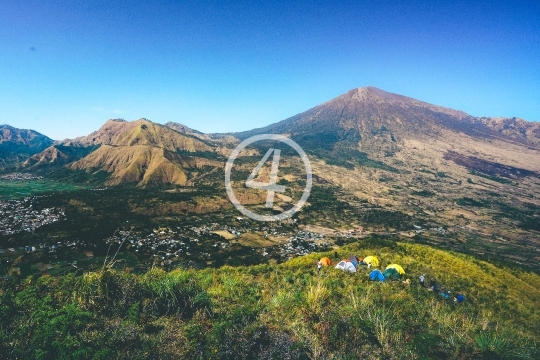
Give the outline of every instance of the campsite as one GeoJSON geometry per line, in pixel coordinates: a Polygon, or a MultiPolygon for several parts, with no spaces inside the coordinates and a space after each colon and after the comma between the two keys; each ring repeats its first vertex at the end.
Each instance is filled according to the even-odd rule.
{"type": "MultiPolygon", "coordinates": [[[[376,281],[380,282],[389,281],[401,281],[405,284],[410,285],[411,281],[410,277],[405,278],[405,271],[401,265],[397,264],[389,264],[383,270],[376,269],[381,262],[377,256],[369,255],[364,258],[360,258],[355,255],[351,255],[350,257],[342,260],[339,260],[335,268],[348,273],[364,273],[367,269],[369,274],[368,276],[371,281],[376,281]],[[371,269],[373,266],[375,269],[371,269]]],[[[443,291],[432,277],[429,290],[440,295],[449,300],[451,291],[444,289],[443,291]]],[[[326,257],[322,257],[317,264],[322,264],[323,267],[331,267],[332,263],[330,258],[326,257]]],[[[455,303],[462,303],[465,299],[465,295],[458,293],[453,299],[455,303]]],[[[419,276],[421,285],[424,288],[423,278],[425,278],[425,274],[419,276]]]]}
{"type": "Polygon", "coordinates": [[[262,358],[317,359],[353,358],[372,359],[417,358],[430,359],[538,359],[540,276],[524,270],[499,266],[464,255],[417,244],[398,242],[390,238],[371,237],[330,252],[321,252],[294,258],[281,264],[166,271],[155,268],[141,275],[109,269],[88,273],[81,277],[74,276],[29,278],[17,291],[9,282],[3,282],[0,295],[2,302],[0,340],[1,352],[12,358],[27,358],[38,350],[47,358],[60,358],[75,351],[81,351],[81,358],[107,359],[114,358],[148,359],[151,352],[155,358],[240,359],[262,358]],[[466,301],[457,305],[419,285],[415,275],[425,273],[428,278],[435,277],[444,286],[465,293],[466,301]],[[338,259],[350,259],[351,254],[370,254],[380,261],[378,269],[363,267],[356,274],[336,269],[336,252],[338,259]],[[400,264],[412,281],[370,281],[369,274],[375,270],[383,272],[392,264],[400,264]],[[316,263],[326,257],[333,262],[317,274],[316,263]],[[31,321],[37,309],[41,310],[38,321],[31,321]],[[9,334],[37,334],[31,338],[9,334]],[[10,345],[9,339],[15,339],[16,344],[10,345]]]}

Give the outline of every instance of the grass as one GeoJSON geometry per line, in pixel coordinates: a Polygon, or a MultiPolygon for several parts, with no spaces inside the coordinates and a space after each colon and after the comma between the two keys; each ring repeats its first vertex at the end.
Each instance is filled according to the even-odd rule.
{"type": "Polygon", "coordinates": [[[280,265],[226,266],[216,269],[163,271],[154,268],[142,276],[114,270],[102,270],[75,276],[29,278],[18,283],[3,282],[0,292],[0,349],[7,358],[130,358],[139,359],[162,358],[241,359],[260,358],[323,359],[384,358],[417,359],[531,359],[538,358],[540,325],[540,276],[520,270],[502,267],[461,254],[435,249],[429,246],[384,240],[372,237],[337,249],[338,257],[377,255],[383,268],[390,263],[401,263],[413,284],[408,285],[400,281],[375,283],[368,280],[368,269],[362,268],[357,274],[346,274],[329,266],[317,275],[315,265],[318,257],[327,256],[335,260],[334,251],[295,258],[280,265]],[[416,284],[416,278],[423,272],[454,293],[462,292],[468,300],[458,305],[416,284]]]}
{"type": "Polygon", "coordinates": [[[14,181],[0,180],[0,199],[17,199],[29,196],[37,195],[52,192],[57,192],[72,191],[80,189],[82,188],[79,186],[45,179],[41,180],[14,181]]]}

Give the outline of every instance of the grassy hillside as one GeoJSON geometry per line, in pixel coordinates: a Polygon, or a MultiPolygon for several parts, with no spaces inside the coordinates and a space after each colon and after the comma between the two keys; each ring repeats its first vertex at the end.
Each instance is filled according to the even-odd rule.
{"type": "Polygon", "coordinates": [[[316,254],[294,259],[278,266],[266,265],[199,270],[178,270],[168,273],[155,269],[141,276],[108,270],[76,276],[28,278],[20,283],[3,280],[0,295],[0,352],[6,358],[45,359],[104,359],[119,358],[142,359],[168,358],[235,359],[309,359],[428,359],[432,358],[465,359],[532,359],[540,356],[537,336],[540,331],[540,276],[516,270],[501,268],[465,255],[450,253],[425,246],[372,238],[340,249],[337,257],[375,255],[381,259],[381,267],[394,262],[402,264],[412,281],[411,285],[400,282],[373,283],[368,280],[366,268],[356,274],[346,274],[333,268],[324,268],[321,275],[316,274],[315,263],[320,254],[334,258],[334,253],[316,254]],[[416,276],[424,272],[454,293],[461,292],[467,297],[465,303],[457,304],[417,285],[416,276]]]}

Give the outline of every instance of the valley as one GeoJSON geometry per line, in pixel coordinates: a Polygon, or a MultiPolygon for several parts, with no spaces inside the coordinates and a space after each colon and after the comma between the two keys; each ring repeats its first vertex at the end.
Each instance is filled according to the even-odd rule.
{"type": "MultiPolygon", "coordinates": [[[[20,141],[17,146],[26,146],[24,154],[2,153],[0,184],[0,293],[7,305],[3,308],[21,328],[38,329],[40,325],[25,325],[30,314],[21,307],[56,306],[83,318],[80,329],[61,328],[58,333],[94,337],[89,343],[107,344],[107,350],[121,358],[134,349],[145,359],[143,346],[167,358],[197,352],[205,359],[217,353],[228,359],[228,348],[217,344],[227,341],[235,350],[250,346],[234,340],[241,336],[261,337],[272,350],[306,359],[316,352],[336,357],[346,351],[365,358],[397,358],[402,351],[412,358],[492,358],[493,354],[533,358],[537,353],[538,307],[534,302],[540,270],[540,154],[537,125],[517,119],[479,118],[370,87],[355,89],[310,110],[269,126],[242,133],[205,134],[177,123],[158,124],[144,118],[130,122],[111,118],[98,130],[86,136],[54,142],[44,140],[37,148],[20,141]],[[298,143],[307,154],[312,168],[312,187],[306,205],[289,218],[274,222],[255,221],[239,212],[225,193],[225,163],[235,147],[248,137],[265,133],[285,135],[298,143]],[[332,267],[316,273],[316,263],[323,255],[336,263],[351,256],[379,255],[384,265],[399,262],[407,269],[402,281],[389,281],[379,284],[368,281],[368,267],[359,267],[357,274],[346,274],[332,267]],[[458,305],[416,285],[416,277],[425,272],[455,291],[466,293],[467,303],[458,305]],[[111,331],[127,331],[145,341],[131,342],[125,334],[117,336],[127,347],[113,345],[92,331],[99,321],[111,331]],[[36,302],[19,298],[28,292],[45,296],[44,286],[54,290],[54,299],[46,296],[36,302]],[[355,349],[338,339],[339,330],[358,340],[355,349]],[[358,328],[345,325],[350,316],[362,326],[358,328]],[[165,337],[165,330],[182,335],[182,339],[165,337]],[[392,325],[400,328],[392,336],[387,331],[392,325]],[[501,298],[492,302],[494,292],[501,298]]],[[[230,184],[240,204],[256,214],[273,215],[286,211],[299,201],[308,182],[301,158],[285,144],[267,140],[247,146],[235,160],[230,184]],[[267,190],[248,187],[245,182],[269,148],[281,150],[276,184],[284,187],[267,207],[267,190]]],[[[10,346],[0,330],[0,346],[16,358],[19,350],[33,348],[18,337],[16,346],[10,346]]],[[[254,181],[269,185],[273,166],[266,162],[254,176],[254,181]]],[[[7,325],[9,316],[0,311],[0,318],[7,325]]],[[[55,319],[64,315],[43,311],[55,319]]]]}

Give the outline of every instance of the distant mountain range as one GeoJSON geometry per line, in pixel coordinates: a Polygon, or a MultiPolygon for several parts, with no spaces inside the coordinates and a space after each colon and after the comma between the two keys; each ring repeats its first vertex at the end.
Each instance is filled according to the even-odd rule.
{"type": "MultiPolygon", "coordinates": [[[[283,121],[261,128],[229,135],[227,141],[237,142],[253,135],[266,133],[285,134],[297,142],[309,153],[331,164],[352,168],[356,166],[370,165],[391,171],[397,167],[419,167],[431,162],[453,162],[474,171],[496,167],[508,167],[516,170],[496,172],[505,177],[540,173],[540,159],[536,158],[540,149],[540,124],[514,118],[501,118],[473,117],[463,112],[430,104],[400,95],[389,93],[373,87],[366,87],[352,90],[336,98],[283,121]],[[531,156],[523,157],[519,149],[528,150],[531,156]]],[[[56,142],[34,131],[16,129],[7,125],[0,126],[0,166],[4,168],[18,164],[26,169],[48,166],[63,166],[68,169],[90,172],[102,171],[108,174],[106,184],[136,183],[140,186],[168,184],[184,185],[189,180],[186,169],[209,162],[203,157],[186,157],[185,154],[218,153],[224,142],[224,136],[211,136],[177,123],[158,124],[145,119],[130,122],[119,119],[110,119],[98,130],[86,136],[56,142]]]]}
{"type": "Polygon", "coordinates": [[[8,125],[0,125],[0,169],[8,167],[26,159],[27,158],[32,155],[40,152],[52,144],[53,140],[33,130],[18,129],[8,125]]]}
{"type": "Polygon", "coordinates": [[[32,167],[65,165],[70,170],[82,170],[88,173],[104,172],[108,174],[105,185],[115,185],[127,183],[135,183],[140,186],[169,184],[184,185],[188,179],[186,172],[186,168],[198,166],[200,162],[195,161],[181,154],[200,152],[214,152],[214,148],[193,136],[180,133],[166,126],[143,119],[130,122],[118,119],[113,119],[108,121],[97,131],[86,136],[61,141],[34,155],[25,161],[23,165],[27,169],[32,167]]]}

